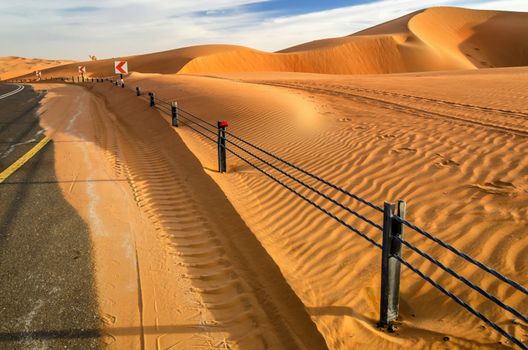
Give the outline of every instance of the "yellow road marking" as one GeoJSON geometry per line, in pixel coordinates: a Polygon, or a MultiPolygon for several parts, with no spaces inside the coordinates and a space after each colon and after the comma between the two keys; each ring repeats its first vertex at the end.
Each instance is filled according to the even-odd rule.
{"type": "Polygon", "coordinates": [[[45,136],[41,141],[30,150],[21,157],[10,166],[2,172],[0,174],[0,183],[4,182],[5,180],[26,163],[30,159],[42,149],[50,140],[49,136],[45,136]]]}

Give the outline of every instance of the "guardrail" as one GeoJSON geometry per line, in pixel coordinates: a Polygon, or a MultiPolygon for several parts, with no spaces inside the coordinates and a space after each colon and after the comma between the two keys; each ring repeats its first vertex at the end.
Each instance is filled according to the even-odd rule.
{"type": "Polygon", "coordinates": [[[68,83],[90,83],[109,82],[116,83],[118,80],[114,76],[104,77],[86,77],[82,76],[60,77],[54,77],[50,76],[45,78],[37,79],[35,78],[31,79],[27,78],[23,79],[11,79],[5,80],[5,82],[18,83],[30,83],[49,82],[56,81],[68,83]]]}
{"type": "MultiPolygon", "coordinates": [[[[510,341],[522,349],[528,350],[528,346],[514,335],[508,332],[495,321],[486,316],[412,264],[402,254],[402,245],[411,251],[464,284],[502,309],[528,324],[528,316],[487,291],[482,287],[463,276],[419,248],[404,238],[404,227],[430,241],[494,277],[517,293],[528,295],[528,289],[517,282],[511,279],[405,219],[406,203],[400,200],[395,204],[387,202],[381,207],[276,155],[253,143],[227,131],[228,124],[224,121],[218,121],[216,125],[180,107],[176,101],[167,101],[156,97],[155,92],[148,92],[147,100],[151,106],[171,116],[171,126],[176,127],[186,127],[217,146],[218,158],[218,171],[222,173],[227,171],[227,152],[239,159],[289,191],[368,242],[373,246],[381,250],[381,284],[380,317],[377,326],[394,331],[394,321],[399,317],[400,283],[401,266],[403,265],[510,341]],[[335,215],[331,210],[321,205],[300,191],[307,191],[327,204],[345,211],[380,233],[375,238],[347,222],[342,216],[335,215]],[[383,222],[379,224],[357,211],[352,209],[334,196],[324,193],[325,189],[331,189],[367,208],[383,215],[383,222]],[[316,185],[311,185],[300,179],[301,175],[315,181],[316,185]],[[382,239],[380,244],[377,239],[382,239]]],[[[119,84],[116,80],[105,78],[96,78],[96,82],[110,81],[114,84],[119,84]]],[[[135,87],[136,96],[143,97],[140,87],[135,87]]]]}

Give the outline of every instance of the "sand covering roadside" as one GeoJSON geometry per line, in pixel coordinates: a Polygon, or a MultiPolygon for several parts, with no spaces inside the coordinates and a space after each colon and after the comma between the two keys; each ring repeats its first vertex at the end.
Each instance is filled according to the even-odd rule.
{"type": "MultiPolygon", "coordinates": [[[[180,106],[213,122],[219,119],[230,120],[229,130],[295,163],[376,203],[403,198],[408,202],[410,219],[458,248],[526,285],[528,281],[528,265],[524,253],[528,244],[525,234],[528,195],[526,147],[528,132],[525,90],[528,86],[527,71],[523,68],[452,74],[356,77],[289,74],[254,74],[217,78],[134,74],[128,84],[157,92],[158,97],[169,100],[176,99],[180,106]],[[252,81],[258,84],[246,84],[240,80],[252,81]]],[[[249,226],[279,266],[290,284],[305,304],[331,349],[383,348],[502,348],[504,339],[409,271],[404,271],[402,285],[402,326],[397,334],[382,333],[375,328],[379,305],[379,252],[354,235],[232,156],[229,174],[210,173],[226,193],[249,226]]],[[[408,231],[409,240],[510,304],[526,312],[523,296],[415,234],[408,231]]],[[[522,339],[526,339],[526,327],[511,321],[513,317],[421,259],[406,251],[409,260],[522,339]]],[[[185,127],[177,130],[207,169],[216,169],[215,147],[185,127]]],[[[349,205],[380,222],[381,217],[349,200],[349,205]]],[[[369,228],[368,233],[379,241],[380,233],[369,228]]],[[[367,229],[349,215],[343,215],[351,222],[367,229]]]]}
{"type": "Polygon", "coordinates": [[[216,185],[203,171],[199,163],[157,113],[145,106],[144,101],[132,100],[128,91],[119,90],[108,93],[111,85],[97,87],[95,95],[79,87],[52,85],[37,86],[50,91],[43,103],[43,123],[56,146],[56,168],[61,187],[66,197],[89,225],[94,243],[94,260],[99,301],[105,336],[103,340],[112,349],[135,348],[158,349],[179,348],[325,349],[324,341],[299,300],[286,283],[280,272],[216,185]]]}
{"type": "MultiPolygon", "coordinates": [[[[495,66],[527,65],[526,14],[444,8],[427,9],[348,37],[313,42],[272,54],[235,46],[217,45],[194,47],[127,58],[133,74],[127,78],[127,87],[155,91],[158,97],[177,101],[184,108],[213,122],[223,118],[230,122],[229,130],[375,203],[402,198],[407,201],[410,220],[524,285],[528,284],[528,271],[526,230],[528,213],[527,103],[528,77],[527,68],[475,70],[495,66]],[[334,73],[380,73],[463,68],[467,71],[395,75],[351,76],[293,73],[269,73],[275,71],[334,73]],[[213,77],[169,73],[209,74],[213,77]],[[254,73],[227,73],[246,70],[254,73]]],[[[405,269],[402,282],[401,328],[394,335],[376,330],[379,296],[379,252],[244,164],[230,157],[228,174],[216,174],[216,149],[185,127],[174,130],[131,91],[104,84],[93,88],[98,97],[78,88],[58,88],[53,92],[88,106],[80,115],[73,106],[65,115],[60,103],[54,109],[61,112],[64,128],[71,127],[93,143],[87,161],[82,150],[57,147],[58,175],[112,179],[116,183],[90,182],[63,188],[66,196],[98,233],[98,224],[117,233],[109,237],[96,235],[96,260],[100,263],[115,255],[107,270],[99,269],[102,310],[117,310],[107,318],[111,343],[118,327],[131,329],[127,344],[138,345],[140,333],[148,344],[208,344],[212,347],[268,348],[320,341],[301,310],[276,307],[276,290],[263,288],[252,278],[257,270],[245,249],[238,249],[239,240],[255,236],[272,258],[332,349],[413,348],[510,348],[499,335],[405,269]],[[216,181],[247,225],[235,235],[216,221],[218,213],[202,188],[203,170],[190,156],[177,155],[176,131],[199,160],[207,173],[216,181]],[[297,328],[282,327],[297,317],[304,322],[297,328]],[[147,288],[138,293],[138,275],[147,288]],[[132,248],[138,246],[139,270],[132,248]],[[149,332],[138,332],[142,319],[149,332]],[[122,294],[125,307],[115,306],[122,294]],[[272,314],[264,301],[273,300],[272,314]],[[307,328],[309,339],[298,336],[307,328]],[[276,320],[273,312],[287,312],[276,320]],[[86,164],[106,165],[87,169],[86,164]],[[80,171],[72,164],[84,164],[80,171]]],[[[527,327],[437,269],[407,252],[410,261],[521,339],[527,340],[527,327]]],[[[408,231],[409,240],[526,314],[525,297],[408,231]]],[[[112,75],[112,60],[87,63],[89,75],[112,75]]],[[[46,75],[76,75],[77,63],[47,70],[46,75]]],[[[347,220],[378,240],[381,235],[346,215],[347,220]]],[[[380,216],[349,201],[345,203],[380,222],[380,216]]]]}
{"type": "MultiPolygon", "coordinates": [[[[526,69],[504,69],[492,71],[412,76],[357,77],[290,74],[255,74],[216,78],[133,74],[128,85],[156,91],[160,98],[177,99],[182,107],[211,120],[228,119],[230,130],[376,203],[403,198],[408,201],[410,219],[462,250],[522,283],[527,283],[526,238],[527,166],[523,151],[526,146],[526,69]]],[[[112,236],[95,237],[96,260],[116,255],[106,273],[98,270],[101,289],[111,294],[101,300],[102,309],[118,310],[120,316],[109,313],[109,342],[113,342],[112,326],[130,328],[130,342],[137,342],[139,316],[136,266],[129,250],[132,245],[129,226],[140,229],[135,242],[149,238],[137,255],[147,252],[149,278],[142,278],[142,295],[152,303],[142,308],[146,329],[145,341],[154,345],[163,333],[168,343],[181,341],[226,343],[243,348],[284,343],[284,338],[263,326],[270,317],[258,309],[259,302],[245,292],[242,304],[232,288],[207,292],[208,288],[199,286],[190,295],[202,299],[201,305],[213,306],[209,318],[199,318],[200,312],[171,313],[171,308],[187,299],[179,297],[186,268],[198,269],[198,283],[225,283],[225,245],[220,237],[208,238],[217,226],[204,226],[188,216],[206,208],[188,203],[191,192],[172,192],[174,183],[186,185],[200,168],[188,167],[188,160],[174,159],[174,131],[158,115],[130,91],[106,83],[95,86],[96,91],[108,97],[108,107],[98,101],[89,110],[67,112],[58,105],[66,129],[75,126],[88,133],[92,122],[92,142],[101,150],[88,161],[62,154],[57,142],[58,175],[66,171],[69,179],[75,178],[76,164],[108,164],[103,179],[133,179],[133,196],[143,208],[141,212],[124,205],[123,194],[112,192],[111,187],[94,191],[99,196],[88,198],[90,182],[64,186],[65,195],[98,233],[98,225],[111,228],[112,236]],[[210,338],[174,335],[174,314],[178,324],[225,329],[210,338]],[[232,316],[232,307],[241,312],[234,325],[214,308],[220,304],[232,316]],[[108,252],[109,247],[123,247],[123,243],[105,245],[104,240],[125,240],[127,249],[108,252]],[[125,113],[119,119],[107,109],[119,105],[125,113]],[[159,288],[160,282],[167,294],[147,290],[159,288]],[[121,310],[114,301],[118,299],[128,306],[121,310]],[[247,333],[257,321],[259,331],[247,333]],[[118,129],[122,137],[107,136],[118,129]],[[178,181],[179,171],[190,171],[178,181]],[[156,140],[156,145],[147,144],[143,139],[156,140]],[[251,305],[249,317],[243,305],[251,305]],[[82,192],[72,197],[69,190],[82,192]]],[[[256,236],[275,261],[332,349],[385,347],[402,348],[456,347],[463,348],[501,348],[505,340],[407,270],[402,277],[401,329],[395,334],[382,333],[374,327],[378,316],[379,284],[379,254],[364,242],[241,163],[230,159],[229,173],[222,175],[206,169],[216,169],[216,148],[184,127],[177,130],[207,171],[219,184],[251,230],[241,237],[256,236]]],[[[408,259],[523,340],[527,329],[508,315],[412,254],[408,259]]],[[[525,313],[522,296],[409,232],[410,240],[525,313]]],[[[75,104],[91,95],[78,88],[58,91],[75,104]]],[[[195,310],[193,298],[182,309],[195,310]]],[[[369,230],[369,234],[379,239],[379,233],[369,230]]],[[[184,334],[196,334],[193,326],[184,334]]],[[[209,214],[199,218],[211,220],[209,214]]]]}

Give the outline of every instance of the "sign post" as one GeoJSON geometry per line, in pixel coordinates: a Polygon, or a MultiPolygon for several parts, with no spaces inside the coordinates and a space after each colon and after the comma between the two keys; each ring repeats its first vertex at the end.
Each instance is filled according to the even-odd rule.
{"type": "Polygon", "coordinates": [[[124,83],[123,76],[124,74],[128,74],[128,62],[126,61],[114,61],[114,63],[115,73],[120,75],[120,84],[123,89],[124,87],[124,83]]]}
{"type": "Polygon", "coordinates": [[[78,71],[81,75],[82,80],[84,83],[84,74],[86,71],[86,66],[78,66],[78,71]]]}

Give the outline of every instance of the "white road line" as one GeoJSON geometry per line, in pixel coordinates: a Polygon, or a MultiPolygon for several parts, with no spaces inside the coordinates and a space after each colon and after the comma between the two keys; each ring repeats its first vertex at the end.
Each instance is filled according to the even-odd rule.
{"type": "Polygon", "coordinates": [[[0,95],[0,99],[2,99],[13,95],[23,90],[24,88],[24,86],[22,85],[18,85],[17,83],[18,88],[16,90],[6,93],[2,95],[0,95]]]}

